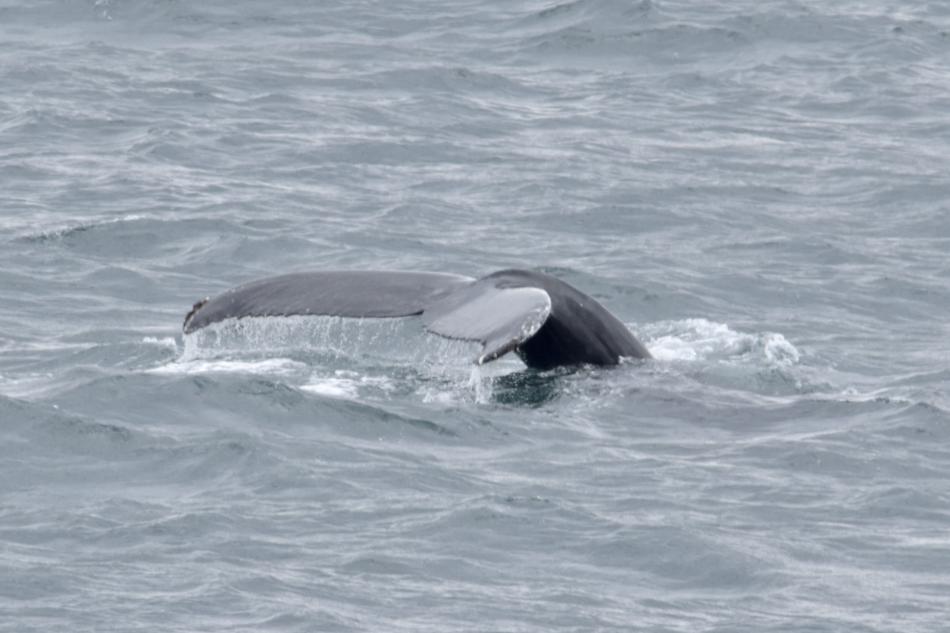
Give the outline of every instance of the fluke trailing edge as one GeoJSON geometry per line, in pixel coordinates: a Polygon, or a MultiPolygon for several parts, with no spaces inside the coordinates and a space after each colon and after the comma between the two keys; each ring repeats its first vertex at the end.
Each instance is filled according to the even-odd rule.
{"type": "Polygon", "coordinates": [[[594,299],[553,276],[534,271],[502,270],[478,279],[453,274],[383,271],[329,271],[288,274],[254,281],[197,303],[185,318],[183,329],[186,334],[228,318],[305,315],[376,318],[420,315],[428,331],[450,338],[482,342],[483,348],[475,362],[482,365],[514,350],[529,367],[540,369],[579,364],[616,365],[622,357],[651,358],[648,351],[621,322],[594,299]]]}

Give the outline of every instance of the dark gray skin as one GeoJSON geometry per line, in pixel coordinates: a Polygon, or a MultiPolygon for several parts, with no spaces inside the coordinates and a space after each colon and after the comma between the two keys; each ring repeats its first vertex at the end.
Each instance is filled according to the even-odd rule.
{"type": "Polygon", "coordinates": [[[516,352],[528,367],[539,369],[550,369],[558,366],[584,364],[601,365],[617,365],[622,357],[642,359],[652,358],[648,350],[629,330],[624,324],[595,300],[560,279],[544,273],[522,270],[502,270],[483,278],[495,280],[498,287],[537,287],[546,291],[551,298],[552,307],[550,315],[539,331],[516,348],[516,352]]]}
{"type": "Polygon", "coordinates": [[[186,334],[228,318],[304,315],[381,318],[421,315],[428,330],[445,337],[482,342],[483,352],[476,361],[483,364],[514,350],[528,367],[543,370],[564,366],[587,364],[606,366],[618,364],[622,358],[649,359],[651,354],[620,321],[595,300],[565,282],[542,272],[512,269],[496,272],[477,280],[464,276],[434,273],[379,271],[329,271],[288,274],[251,282],[195,304],[182,325],[186,334]]]}

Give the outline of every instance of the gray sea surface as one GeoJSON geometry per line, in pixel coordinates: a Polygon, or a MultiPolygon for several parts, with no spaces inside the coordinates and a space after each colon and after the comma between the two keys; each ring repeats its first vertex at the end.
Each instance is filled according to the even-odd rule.
{"type": "Polygon", "coordinates": [[[0,631],[389,631],[950,632],[950,3],[942,1],[688,0],[340,1],[0,0],[0,631]],[[477,346],[434,338],[413,320],[248,319],[183,337],[181,322],[192,302],[250,280],[284,272],[329,269],[405,269],[482,275],[509,266],[553,272],[598,299],[635,331],[657,358],[611,368],[529,372],[515,356],[475,368],[477,346]]]}

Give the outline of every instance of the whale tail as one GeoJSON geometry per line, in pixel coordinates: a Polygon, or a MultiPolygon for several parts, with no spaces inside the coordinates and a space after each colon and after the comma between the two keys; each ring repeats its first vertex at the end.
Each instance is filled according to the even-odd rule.
{"type": "Polygon", "coordinates": [[[562,281],[540,272],[514,270],[497,272],[477,280],[465,276],[437,273],[376,271],[329,271],[289,274],[254,281],[227,291],[217,297],[196,302],[185,318],[183,329],[186,334],[220,321],[232,318],[307,315],[384,318],[420,315],[427,331],[449,338],[481,342],[482,350],[475,362],[482,365],[515,350],[528,366],[545,369],[557,366],[586,363],[602,365],[617,364],[622,357],[650,358],[649,352],[633,336],[626,327],[595,300],[562,281]]]}

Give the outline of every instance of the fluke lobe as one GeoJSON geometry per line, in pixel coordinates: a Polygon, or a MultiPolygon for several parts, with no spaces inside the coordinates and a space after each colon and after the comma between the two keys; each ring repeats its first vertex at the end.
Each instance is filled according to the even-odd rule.
{"type": "Polygon", "coordinates": [[[622,357],[650,359],[650,353],[630,331],[597,301],[563,281],[545,273],[514,269],[499,271],[478,279],[453,274],[387,271],[327,271],[287,274],[254,281],[227,291],[215,298],[199,301],[185,317],[183,329],[186,334],[228,318],[310,315],[374,318],[420,316],[428,331],[449,338],[482,342],[483,348],[475,363],[484,364],[514,350],[528,367],[542,369],[581,364],[616,365],[622,357]]]}

